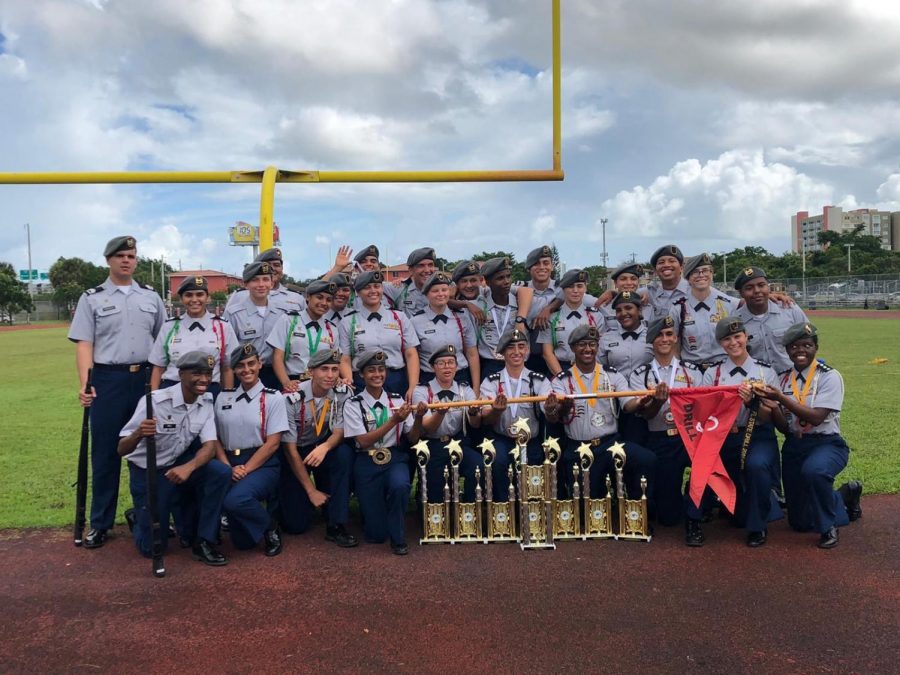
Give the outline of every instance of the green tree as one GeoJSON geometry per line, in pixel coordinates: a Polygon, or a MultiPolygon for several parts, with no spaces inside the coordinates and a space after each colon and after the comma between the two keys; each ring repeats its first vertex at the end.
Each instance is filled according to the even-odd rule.
{"type": "Polygon", "coordinates": [[[137,265],[134,274],[134,280],[145,285],[150,285],[164,300],[167,297],[168,285],[161,286],[161,265],[164,269],[166,278],[176,270],[167,263],[164,263],[162,259],[145,258],[139,257],[137,265]]]}
{"type": "Polygon", "coordinates": [[[24,311],[32,311],[34,307],[26,286],[18,281],[15,270],[11,264],[6,262],[0,262],[0,322],[12,323],[14,314],[24,311]]]}
{"type": "Polygon", "coordinates": [[[592,295],[597,296],[601,295],[606,288],[606,280],[608,272],[604,266],[600,265],[592,265],[582,268],[588,275],[587,292],[592,295]]]}
{"type": "Polygon", "coordinates": [[[108,269],[76,257],[70,258],[59,257],[49,269],[49,278],[54,290],[53,295],[53,301],[58,307],[70,310],[74,309],[82,293],[89,288],[95,287],[104,282],[108,275],[108,269]]]}

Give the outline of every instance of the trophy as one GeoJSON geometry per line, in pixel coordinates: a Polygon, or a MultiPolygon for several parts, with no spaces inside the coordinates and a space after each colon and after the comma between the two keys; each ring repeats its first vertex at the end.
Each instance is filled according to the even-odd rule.
{"type": "Polygon", "coordinates": [[[479,446],[483,454],[485,469],[484,480],[485,484],[484,497],[485,511],[487,519],[487,534],[486,541],[517,541],[515,523],[515,495],[512,466],[508,467],[509,488],[507,494],[507,502],[494,502],[493,488],[492,465],[496,457],[496,449],[491,439],[485,439],[479,446]]]}
{"type": "Polygon", "coordinates": [[[613,456],[615,471],[619,521],[617,539],[644,541],[649,542],[651,538],[649,530],[646,491],[647,485],[646,478],[642,476],[640,482],[642,493],[641,499],[628,499],[624,484],[624,469],[626,458],[625,448],[620,443],[615,443],[609,449],[613,456]]]}
{"type": "Polygon", "coordinates": [[[451,543],[464,542],[485,542],[482,531],[482,495],[480,485],[480,468],[476,468],[475,477],[475,503],[460,502],[459,469],[463,456],[463,450],[458,440],[451,440],[446,447],[449,453],[453,512],[455,516],[455,536],[451,536],[451,543]]]}
{"type": "Polygon", "coordinates": [[[527,444],[532,435],[526,419],[519,417],[509,430],[514,434],[518,453],[521,546],[522,550],[555,549],[553,541],[553,500],[556,496],[550,494],[551,484],[556,485],[556,462],[560,454],[551,450],[555,457],[552,463],[548,452],[542,465],[528,465],[527,444]]]}
{"type": "Polygon", "coordinates": [[[433,543],[447,543],[452,541],[450,537],[450,497],[449,474],[448,469],[444,467],[444,498],[442,503],[429,503],[427,491],[427,465],[430,459],[430,452],[427,442],[423,439],[413,446],[416,451],[417,462],[419,467],[419,478],[423,520],[423,536],[420,540],[420,544],[433,543]]]}
{"type": "Polygon", "coordinates": [[[597,499],[592,498],[590,491],[590,473],[594,458],[590,445],[583,442],[577,449],[579,457],[579,462],[573,466],[575,501],[579,490],[578,469],[580,464],[582,477],[581,484],[581,504],[583,512],[583,532],[581,536],[582,540],[593,539],[609,539],[615,537],[612,527],[612,487],[608,475],[606,479],[606,497],[597,499]]]}

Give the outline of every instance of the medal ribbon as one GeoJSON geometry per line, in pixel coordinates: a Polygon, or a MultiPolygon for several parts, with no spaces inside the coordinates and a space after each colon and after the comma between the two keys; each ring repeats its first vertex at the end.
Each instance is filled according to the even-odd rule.
{"type": "Polygon", "coordinates": [[[498,321],[498,316],[496,312],[496,306],[491,307],[491,312],[497,332],[498,338],[504,334],[505,328],[509,320],[510,313],[512,309],[510,305],[507,305],[502,324],[498,321]]]}
{"type": "Polygon", "coordinates": [[[313,409],[313,415],[316,420],[315,424],[316,440],[320,437],[330,406],[330,399],[326,397],[325,402],[320,413],[318,414],[318,418],[316,418],[316,407],[315,398],[311,401],[313,409]]]}
{"type": "MultiPolygon", "coordinates": [[[[672,370],[667,384],[670,389],[672,389],[677,370],[679,364],[678,359],[673,357],[670,366],[672,370]]],[[[657,382],[660,383],[661,379],[659,369],[659,365],[656,359],[654,358],[651,363],[651,369],[657,382]]]]}
{"type": "Polygon", "coordinates": [[[318,330],[317,330],[315,342],[313,342],[311,333],[313,332],[310,328],[307,328],[307,339],[309,351],[309,357],[315,354],[317,350],[321,340],[323,329],[321,325],[317,325],[318,330]]]}
{"type": "MultiPolygon", "coordinates": [[[[519,398],[523,382],[521,376],[517,381],[517,389],[513,392],[506,369],[505,368],[502,372],[505,385],[508,392],[507,396],[511,398],[519,398]],[[512,393],[512,397],[508,395],[512,393]]],[[[519,404],[510,404],[509,409],[513,417],[515,418],[518,410],[519,404]]]]}
{"type": "Polygon", "coordinates": [[[804,404],[812,384],[817,367],[818,361],[814,360],[809,370],[802,392],[799,389],[797,385],[796,370],[792,372],[790,382],[794,396],[798,401],[799,403],[804,404]]]}
{"type": "MultiPolygon", "coordinates": [[[[592,378],[591,394],[599,392],[600,376],[600,369],[599,365],[595,367],[592,378]]],[[[587,394],[588,392],[585,384],[577,367],[573,367],[571,370],[582,394],[587,394]]],[[[593,407],[597,404],[597,399],[589,399],[585,401],[589,407],[593,407]]]]}

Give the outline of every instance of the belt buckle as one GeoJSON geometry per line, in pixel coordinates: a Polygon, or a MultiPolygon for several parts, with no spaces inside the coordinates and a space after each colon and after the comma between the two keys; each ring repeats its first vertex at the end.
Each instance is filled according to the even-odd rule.
{"type": "Polygon", "coordinates": [[[232,451],[235,457],[239,456],[241,452],[240,448],[237,448],[232,451]]]}
{"type": "Polygon", "coordinates": [[[450,438],[452,437],[448,436],[450,435],[440,436],[439,441],[441,443],[445,443],[449,442],[450,438]]]}
{"type": "Polygon", "coordinates": [[[592,439],[589,443],[590,447],[597,447],[601,444],[601,439],[597,438],[598,439],[592,439]]]}
{"type": "Polygon", "coordinates": [[[675,436],[679,433],[678,432],[677,428],[670,428],[666,430],[667,435],[670,436],[675,436]]]}
{"type": "Polygon", "coordinates": [[[136,373],[140,371],[142,366],[140,365],[142,364],[132,364],[131,366],[130,364],[128,369],[130,373],[136,373]]]}
{"type": "Polygon", "coordinates": [[[388,448],[375,448],[369,451],[369,454],[373,461],[377,465],[385,465],[389,463],[391,459],[391,450],[388,448]]]}

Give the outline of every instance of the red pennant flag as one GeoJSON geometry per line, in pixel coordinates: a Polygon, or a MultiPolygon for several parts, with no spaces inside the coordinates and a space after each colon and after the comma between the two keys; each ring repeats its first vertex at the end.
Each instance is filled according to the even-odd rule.
{"type": "Polygon", "coordinates": [[[675,423],[692,463],[689,491],[689,496],[698,507],[707,484],[716,493],[729,512],[734,513],[736,498],[736,487],[727,473],[719,453],[722,446],[739,413],[742,402],[738,393],[738,386],[719,386],[679,389],[672,389],[669,393],[669,400],[675,423]]]}

